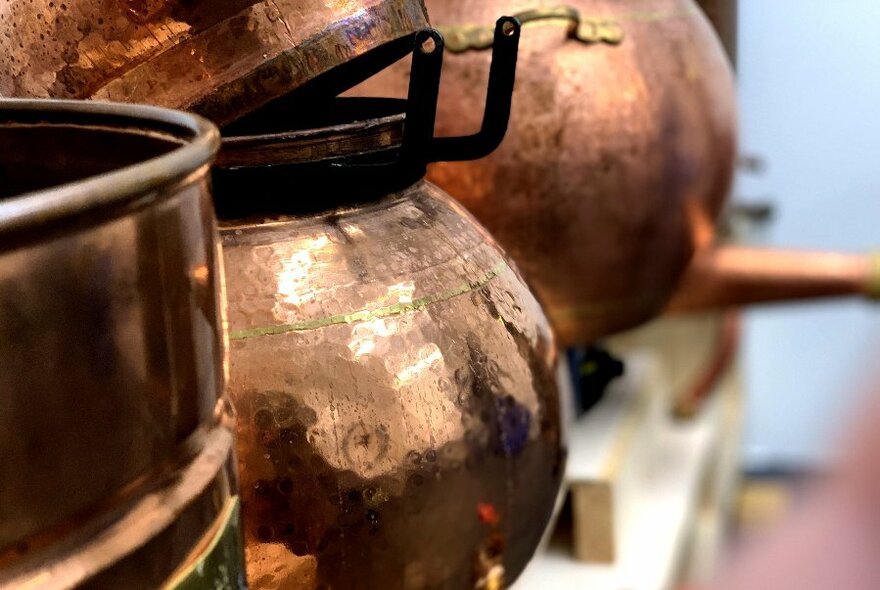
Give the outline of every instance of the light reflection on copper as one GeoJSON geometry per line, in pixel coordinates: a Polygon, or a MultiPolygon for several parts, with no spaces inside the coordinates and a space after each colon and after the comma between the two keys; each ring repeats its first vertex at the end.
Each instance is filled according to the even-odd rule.
{"type": "MultiPolygon", "coordinates": [[[[280,302],[296,308],[306,301],[314,301],[315,293],[309,288],[309,282],[312,275],[312,269],[316,263],[317,253],[329,246],[330,241],[326,233],[315,237],[308,237],[300,239],[289,255],[281,259],[281,268],[278,274],[278,292],[280,302]]],[[[276,317],[283,321],[290,321],[286,319],[291,313],[288,308],[276,305],[276,317]]],[[[261,249],[255,249],[254,256],[259,258],[261,249]]]]}
{"type": "MultiPolygon", "coordinates": [[[[424,374],[429,371],[440,370],[443,357],[442,353],[435,343],[430,343],[423,346],[416,351],[412,363],[396,370],[395,375],[395,385],[399,387],[403,387],[411,384],[416,381],[424,374]]],[[[386,367],[393,363],[386,362],[386,367]]],[[[411,355],[403,354],[404,358],[411,355]]]]}

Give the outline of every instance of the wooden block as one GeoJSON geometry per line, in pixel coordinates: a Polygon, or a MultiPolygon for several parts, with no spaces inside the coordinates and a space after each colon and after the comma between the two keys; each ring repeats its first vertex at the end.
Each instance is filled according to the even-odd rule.
{"type": "Polygon", "coordinates": [[[576,560],[587,563],[608,564],[616,559],[622,529],[627,525],[627,511],[634,501],[641,455],[649,444],[653,430],[652,423],[657,416],[666,415],[663,411],[665,396],[652,395],[652,387],[657,384],[656,365],[651,359],[635,357],[628,367],[628,375],[613,385],[607,397],[599,407],[573,425],[571,440],[572,459],[569,463],[567,478],[572,501],[573,523],[573,554],[576,560]]]}
{"type": "Polygon", "coordinates": [[[687,382],[705,354],[706,337],[712,334],[711,317],[658,322],[635,333],[613,338],[612,349],[622,351],[627,361],[627,374],[594,409],[570,426],[570,458],[565,478],[572,498],[572,535],[560,534],[536,558],[515,586],[519,590],[572,590],[584,588],[599,590],[673,590],[687,569],[689,553],[696,544],[706,544],[695,562],[701,572],[711,563],[712,544],[723,537],[724,521],[718,518],[725,512],[730,512],[732,492],[736,487],[741,416],[741,389],[734,370],[700,414],[690,421],[675,420],[669,411],[678,385],[687,382]],[[702,535],[696,525],[703,521],[702,535]]]}
{"type": "Polygon", "coordinates": [[[573,532],[574,556],[578,561],[597,563],[611,563],[615,560],[616,548],[614,525],[614,497],[612,485],[608,482],[598,482],[594,483],[580,483],[572,485],[570,489],[574,522],[573,532]]]}

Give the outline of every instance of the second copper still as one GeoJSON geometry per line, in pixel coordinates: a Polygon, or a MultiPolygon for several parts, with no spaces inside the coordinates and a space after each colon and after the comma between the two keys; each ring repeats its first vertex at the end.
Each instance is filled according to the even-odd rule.
{"type": "MultiPolygon", "coordinates": [[[[437,0],[427,2],[432,19],[445,33],[452,53],[446,60],[437,127],[439,135],[468,131],[478,124],[477,115],[459,106],[475,98],[491,41],[484,26],[496,12],[515,11],[526,22],[510,130],[500,149],[482,161],[433,164],[429,177],[463,203],[491,231],[514,258],[546,306],[562,344],[585,343],[645,321],[666,309],[679,312],[775,300],[876,292],[876,265],[865,256],[715,248],[716,221],[729,195],[736,150],[736,121],[731,67],[712,28],[692,0],[575,0],[562,7],[529,0],[437,0]]],[[[355,89],[355,94],[401,94],[407,86],[406,68],[398,65],[355,89]]]]}

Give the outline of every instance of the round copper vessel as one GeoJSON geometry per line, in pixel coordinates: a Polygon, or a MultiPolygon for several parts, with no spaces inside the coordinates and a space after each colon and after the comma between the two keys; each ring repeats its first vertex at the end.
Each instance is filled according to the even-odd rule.
{"type": "MultiPolygon", "coordinates": [[[[354,0],[329,2],[322,0],[0,0],[0,95],[22,97],[88,98],[150,104],[192,110],[224,124],[371,50],[404,39],[428,24],[422,0],[354,0]]],[[[400,56],[394,46],[384,51],[400,56]]]]}
{"type": "MultiPolygon", "coordinates": [[[[561,7],[534,0],[435,0],[426,2],[433,22],[446,34],[447,49],[461,53],[446,56],[437,125],[438,135],[459,134],[477,127],[479,113],[461,106],[475,101],[489,59],[486,27],[499,13],[519,13],[524,22],[510,130],[498,151],[482,161],[434,164],[428,177],[464,204],[486,226],[518,264],[547,309],[562,344],[585,342],[643,321],[661,311],[695,250],[711,239],[716,218],[729,192],[734,162],[736,126],[731,68],[713,31],[692,0],[574,0],[561,7]]],[[[356,89],[359,94],[404,95],[408,83],[405,66],[396,66],[356,89]]]]}
{"type": "Polygon", "coordinates": [[[243,569],[233,451],[234,436],[227,402],[223,401],[225,349],[221,318],[219,242],[208,189],[208,167],[220,142],[216,128],[200,118],[163,109],[76,102],[0,100],[0,366],[0,555],[0,588],[157,588],[176,580],[190,584],[223,582],[225,588],[242,587],[243,569]]]}
{"type": "Polygon", "coordinates": [[[319,130],[226,139],[215,179],[222,220],[230,203],[239,216],[221,221],[231,330],[230,393],[239,414],[238,439],[249,581],[253,588],[351,589],[496,588],[514,581],[532,555],[554,510],[564,464],[555,368],[558,356],[547,320],[519,274],[492,239],[460,205],[418,175],[399,186],[380,187],[370,168],[350,170],[346,157],[372,157],[400,143],[402,118],[393,115],[319,130]],[[285,164],[335,158],[339,165],[298,167],[286,174],[285,164]],[[263,210],[274,205],[273,215],[243,214],[256,201],[263,210]]]}

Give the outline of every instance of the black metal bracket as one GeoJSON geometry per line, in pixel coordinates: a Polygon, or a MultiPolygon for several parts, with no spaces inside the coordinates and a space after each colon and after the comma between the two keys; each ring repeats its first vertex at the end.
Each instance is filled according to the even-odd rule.
{"type": "MultiPolygon", "coordinates": [[[[268,141],[261,125],[264,120],[277,125],[273,119],[290,107],[292,99],[269,110],[236,130],[241,136],[236,139],[227,137],[224,161],[214,168],[214,193],[216,209],[221,218],[240,218],[256,214],[320,211],[374,200],[412,185],[425,175],[430,162],[474,160],[487,156],[499,146],[506,134],[511,109],[521,28],[521,22],[515,17],[502,17],[496,23],[486,100],[480,131],[472,135],[459,137],[434,137],[434,132],[445,43],[441,33],[430,28],[414,35],[411,76],[407,99],[397,108],[397,99],[377,99],[382,105],[383,118],[399,117],[402,128],[399,144],[314,158],[311,149],[297,149],[295,142],[309,132],[274,133],[268,141]],[[279,186],[320,186],[320,200],[289,200],[279,186]],[[389,116],[386,111],[389,104],[395,107],[395,115],[389,116]],[[261,130],[250,137],[247,131],[255,128],[261,130]],[[247,199],[241,199],[242,194],[252,195],[247,199]],[[271,187],[265,190],[254,190],[263,186],[271,187]]],[[[340,103],[336,103],[333,113],[345,112],[340,103]]],[[[307,118],[315,115],[308,109],[300,108],[307,118]]],[[[360,99],[337,97],[335,101],[351,101],[360,99]]],[[[319,98],[326,112],[326,98],[319,98]]]]}
{"type": "Polygon", "coordinates": [[[461,161],[478,159],[488,155],[500,145],[506,133],[510,116],[521,28],[521,22],[516,17],[502,17],[496,23],[486,102],[480,131],[474,135],[459,137],[433,137],[445,43],[443,37],[438,31],[431,29],[418,33],[415,39],[402,148],[402,156],[410,161],[418,160],[425,164],[440,161],[461,161]]]}

